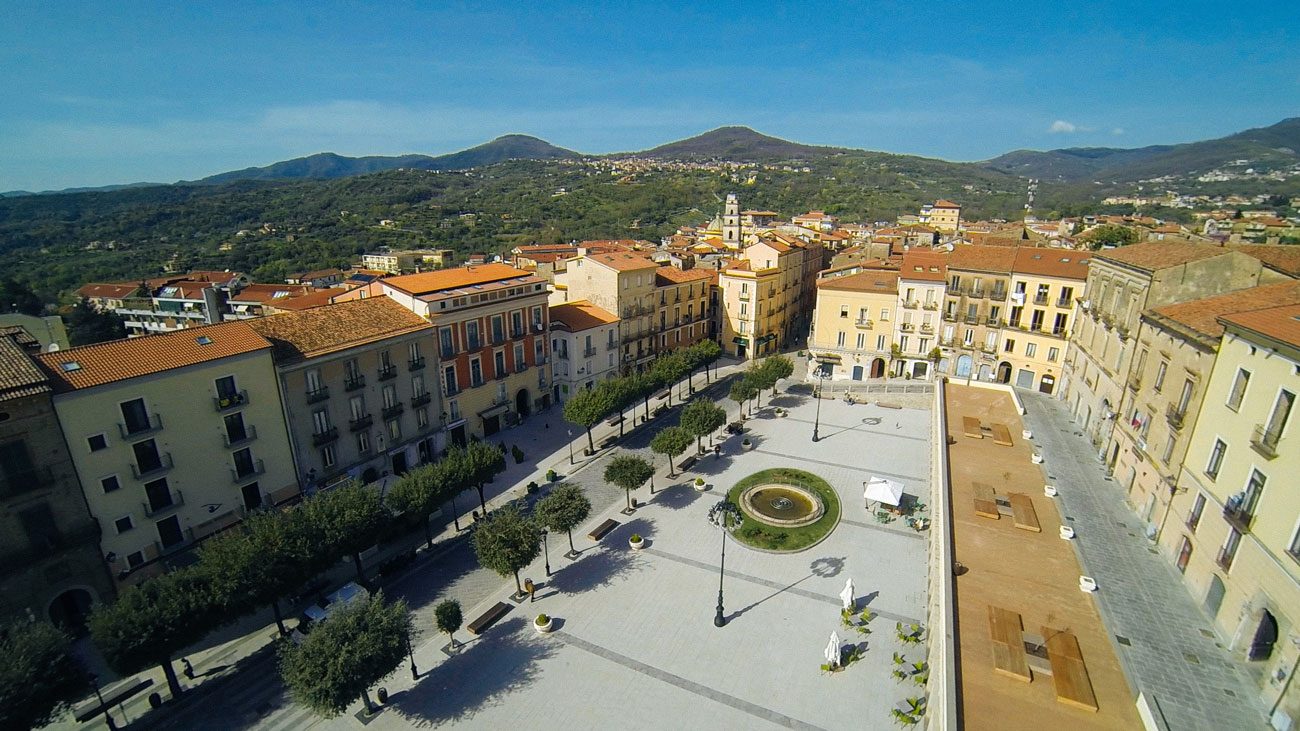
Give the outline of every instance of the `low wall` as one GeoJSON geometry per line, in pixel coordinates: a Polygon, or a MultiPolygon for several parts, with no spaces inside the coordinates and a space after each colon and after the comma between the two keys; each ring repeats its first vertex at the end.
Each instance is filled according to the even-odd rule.
{"type": "Polygon", "coordinates": [[[933,517],[929,534],[927,618],[927,661],[930,673],[927,692],[926,728],[943,731],[958,731],[961,727],[959,722],[955,622],[952,528],[947,447],[948,432],[945,407],[946,399],[944,388],[941,382],[936,389],[932,415],[931,508],[933,517]]]}

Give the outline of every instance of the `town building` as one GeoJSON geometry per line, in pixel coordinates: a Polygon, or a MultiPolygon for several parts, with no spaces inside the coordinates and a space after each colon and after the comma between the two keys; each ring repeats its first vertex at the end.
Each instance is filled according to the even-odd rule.
{"type": "Polygon", "coordinates": [[[297,473],[307,492],[353,478],[369,484],[389,474],[401,475],[414,465],[431,462],[444,446],[441,439],[444,422],[436,364],[437,341],[434,325],[387,297],[371,297],[248,321],[251,328],[271,343],[297,473]]]}
{"type": "Polygon", "coordinates": [[[554,398],[557,403],[567,402],[570,396],[580,388],[590,388],[601,382],[618,376],[620,372],[621,352],[618,319],[614,314],[584,299],[550,306],[551,351],[553,355],[554,398]]]}
{"type": "Polygon", "coordinates": [[[887,373],[894,341],[893,318],[897,312],[898,271],[866,270],[856,273],[820,279],[817,284],[817,301],[809,349],[818,364],[824,364],[830,378],[838,380],[846,379],[883,378],[887,373]]]}
{"type": "Polygon", "coordinates": [[[0,335],[4,335],[13,328],[19,328],[25,332],[27,336],[35,340],[42,350],[61,349],[67,349],[70,345],[64,322],[59,315],[39,316],[26,315],[17,312],[0,314],[0,335]]]}
{"type": "Polygon", "coordinates": [[[703,269],[682,269],[666,264],[655,270],[655,291],[656,313],[654,318],[658,352],[667,352],[692,345],[708,337],[708,295],[713,272],[703,269]]]}
{"type": "Polygon", "coordinates": [[[919,217],[919,222],[928,225],[937,230],[944,233],[955,233],[961,228],[961,205],[950,201],[941,199],[932,204],[922,206],[919,217]]]}
{"type": "Polygon", "coordinates": [[[84,346],[37,356],[54,389],[53,403],[90,511],[104,529],[100,541],[106,561],[118,581],[130,583],[165,570],[179,552],[242,520],[248,511],[293,500],[299,493],[270,344],[245,322],[231,322],[153,336],[84,346]]]}
{"type": "Polygon", "coordinates": [[[656,324],[658,311],[657,274],[661,267],[649,258],[633,252],[612,252],[582,255],[569,261],[565,272],[556,275],[556,289],[552,297],[552,304],[584,300],[619,317],[619,339],[622,350],[621,367],[624,372],[644,369],[657,352],[656,324]]]}
{"type": "Polygon", "coordinates": [[[76,635],[82,634],[90,606],[112,599],[114,586],[99,547],[100,527],[90,513],[52,402],[52,378],[39,367],[34,355],[40,351],[39,341],[17,327],[0,333],[0,507],[0,616],[6,620],[48,620],[76,635]]]}
{"type": "MultiPolygon", "coordinates": [[[[1291,681],[1300,661],[1300,514],[1300,496],[1295,489],[1295,476],[1300,473],[1300,448],[1296,444],[1294,411],[1296,396],[1300,391],[1300,305],[1293,304],[1221,315],[1218,320],[1225,330],[1211,371],[1202,374],[1204,394],[1178,478],[1170,514],[1162,517],[1161,548],[1174,562],[1192,595],[1199,600],[1224,644],[1257,683],[1262,702],[1281,711],[1283,722],[1300,717],[1300,687],[1291,681]]],[[[1174,373],[1167,384],[1177,394],[1181,379],[1174,373]]]]}
{"type": "Polygon", "coordinates": [[[923,379],[931,377],[942,356],[937,329],[945,294],[947,256],[945,252],[915,250],[904,253],[899,274],[894,340],[891,350],[892,357],[891,374],[896,377],[923,379]]]}
{"type": "Polygon", "coordinates": [[[428,269],[442,268],[452,265],[454,258],[454,251],[443,249],[391,250],[381,249],[374,252],[368,252],[362,255],[362,267],[368,270],[374,270],[394,275],[428,269]]]}
{"type": "Polygon", "coordinates": [[[1063,366],[1075,317],[1076,296],[1082,292],[1087,279],[1090,257],[1087,253],[1043,247],[1015,247],[1007,306],[1007,320],[1001,339],[996,380],[1004,383],[1010,381],[1019,388],[1034,389],[1050,395],[1056,391],[1063,376],[1063,366]]]}
{"type": "Polygon", "coordinates": [[[957,377],[993,382],[1001,370],[1002,382],[1010,381],[1010,364],[1004,369],[999,368],[999,345],[1008,312],[1007,298],[1011,290],[1011,274],[1016,258],[1016,248],[975,245],[956,245],[947,260],[948,283],[946,287],[940,338],[943,355],[939,370],[957,377]]]}
{"type": "Polygon", "coordinates": [[[743,257],[724,265],[719,272],[720,319],[718,332],[724,352],[739,358],[759,358],[787,348],[802,340],[807,335],[815,305],[817,275],[824,266],[824,250],[820,242],[803,240],[775,232],[760,235],[757,242],[744,248],[743,257]]]}
{"type": "Polygon", "coordinates": [[[551,405],[552,385],[548,340],[549,322],[546,282],[536,276],[504,264],[491,263],[381,279],[362,292],[374,296],[387,296],[431,322],[437,329],[439,369],[448,438],[454,444],[464,444],[470,437],[485,438],[551,405]]]}

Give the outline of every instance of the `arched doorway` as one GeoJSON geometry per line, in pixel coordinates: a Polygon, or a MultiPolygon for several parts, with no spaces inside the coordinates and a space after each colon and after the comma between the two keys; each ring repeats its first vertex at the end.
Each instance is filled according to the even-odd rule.
{"type": "Polygon", "coordinates": [[[1260,621],[1248,652],[1248,661],[1262,661],[1271,658],[1278,635],[1278,627],[1276,619],[1269,610],[1263,609],[1260,621]]]}
{"type": "Polygon", "coordinates": [[[883,358],[876,358],[872,361],[871,368],[871,378],[883,378],[885,371],[885,362],[883,358]]]}
{"type": "Polygon", "coordinates": [[[860,381],[863,377],[863,367],[859,365],[855,365],[852,369],[852,379],[860,381]]]}
{"type": "Polygon", "coordinates": [[[81,588],[74,588],[59,594],[51,603],[48,609],[48,615],[54,624],[75,637],[83,635],[86,631],[86,620],[94,599],[88,590],[81,588]]]}
{"type": "Polygon", "coordinates": [[[1009,383],[1012,373],[1012,367],[1008,362],[1004,361],[998,364],[996,382],[1003,384],[1009,383]]]}
{"type": "Polygon", "coordinates": [[[1053,392],[1055,384],[1055,378],[1050,375],[1043,375],[1040,380],[1039,391],[1046,394],[1050,394],[1053,392]]]}
{"type": "Polygon", "coordinates": [[[530,415],[531,411],[531,404],[528,389],[523,388],[518,391],[515,399],[516,411],[521,419],[530,415]]]}
{"type": "Polygon", "coordinates": [[[985,382],[989,382],[993,381],[993,369],[987,364],[981,364],[978,373],[978,380],[985,382]]]}
{"type": "Polygon", "coordinates": [[[955,376],[964,378],[970,376],[973,365],[973,358],[969,355],[960,355],[957,360],[955,376]]]}

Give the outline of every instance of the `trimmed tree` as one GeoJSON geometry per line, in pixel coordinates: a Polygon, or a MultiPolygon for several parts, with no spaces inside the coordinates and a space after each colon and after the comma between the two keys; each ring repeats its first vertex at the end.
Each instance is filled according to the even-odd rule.
{"type": "Polygon", "coordinates": [[[669,477],[675,477],[675,467],[673,461],[674,457],[681,454],[688,448],[693,435],[681,426],[672,426],[664,429],[657,433],[650,444],[651,450],[657,453],[666,455],[670,466],[669,477]]]}
{"type": "Polygon", "coordinates": [[[436,606],[434,612],[436,626],[439,631],[446,634],[449,638],[451,647],[455,648],[458,644],[454,636],[455,632],[459,630],[463,621],[461,604],[456,599],[445,599],[436,606]]]}
{"type": "Polygon", "coordinates": [[[653,476],[653,467],[648,461],[641,457],[633,455],[621,455],[614,458],[607,467],[603,475],[606,482],[613,484],[624,489],[627,502],[627,508],[631,510],[630,491],[637,489],[653,476]]]}
{"type": "Polygon", "coordinates": [[[62,631],[48,623],[17,620],[0,629],[0,655],[6,659],[0,666],[0,729],[28,729],[47,725],[89,689],[88,676],[72,656],[70,640],[62,631]]]}
{"type": "Polygon", "coordinates": [[[408,607],[404,601],[385,603],[382,592],[371,598],[348,605],[317,625],[301,644],[283,640],[279,646],[279,669],[284,682],[294,699],[325,718],[339,716],[359,696],[369,712],[375,709],[368,695],[369,688],[395,671],[406,657],[411,638],[412,624],[408,607]]]}
{"type": "Polygon", "coordinates": [[[687,348],[687,356],[693,370],[703,367],[706,377],[706,384],[710,382],[709,367],[722,355],[722,349],[716,341],[705,339],[687,348]]]}
{"type": "Polygon", "coordinates": [[[467,473],[480,498],[480,504],[483,516],[487,514],[484,491],[484,485],[498,473],[506,469],[506,464],[503,450],[484,442],[472,442],[466,449],[464,453],[468,468],[467,473]]]}
{"type": "Polygon", "coordinates": [[[765,359],[760,369],[762,375],[761,379],[764,387],[772,390],[774,397],[777,383],[781,380],[790,377],[794,371],[794,365],[789,357],[778,355],[765,359]]]}
{"type": "Polygon", "coordinates": [[[596,388],[589,389],[579,389],[564,405],[563,413],[566,420],[585,429],[589,444],[589,452],[594,455],[595,449],[591,428],[613,410],[612,391],[608,389],[596,388]]]}
{"type": "Polygon", "coordinates": [[[504,578],[513,574],[517,589],[517,594],[522,595],[523,591],[519,580],[518,571],[533,561],[541,552],[541,533],[536,523],[522,514],[516,506],[510,505],[497,511],[477,525],[472,538],[473,546],[480,565],[491,570],[504,578]]]}
{"type": "Polygon", "coordinates": [[[566,532],[570,545],[570,557],[578,554],[573,544],[571,531],[589,517],[592,507],[590,501],[579,486],[567,483],[556,488],[538,503],[535,509],[535,518],[549,530],[566,532]]]}
{"type": "Polygon", "coordinates": [[[312,496],[305,501],[300,509],[320,547],[321,554],[334,559],[349,556],[353,559],[358,581],[363,585],[367,584],[360,553],[376,543],[380,532],[387,524],[390,516],[378,491],[354,481],[312,496]]]}
{"type": "Polygon", "coordinates": [[[91,636],[110,667],[121,675],[130,675],[152,665],[160,665],[164,671],[172,697],[179,697],[184,691],[176,677],[171,658],[186,647],[200,640],[212,629],[227,619],[206,573],[199,567],[189,567],[146,580],[122,593],[115,603],[96,606],[90,617],[91,636]]]}
{"type": "Polygon", "coordinates": [[[740,407],[741,416],[744,417],[745,413],[744,403],[755,397],[758,391],[748,373],[745,373],[736,378],[732,383],[729,392],[729,398],[737,403],[740,407]]]}
{"type": "Polygon", "coordinates": [[[429,518],[450,496],[454,486],[446,480],[447,473],[439,470],[435,464],[428,464],[408,472],[390,487],[384,501],[391,509],[399,513],[407,514],[420,521],[425,534],[427,546],[432,549],[432,536],[429,526],[429,518]]]}
{"type": "Polygon", "coordinates": [[[278,601],[300,586],[315,573],[317,558],[311,555],[311,542],[303,533],[304,525],[295,511],[283,512],[254,512],[237,527],[213,537],[202,544],[198,552],[200,569],[210,580],[214,598],[228,615],[237,616],[246,614],[268,604],[272,607],[277,626],[281,634],[287,633],[278,601]]]}
{"type": "Polygon", "coordinates": [[[708,435],[725,425],[727,419],[725,410],[708,400],[704,399],[694,399],[682,410],[679,421],[679,425],[697,439],[697,451],[702,451],[702,438],[708,435]]]}
{"type": "Polygon", "coordinates": [[[686,356],[678,351],[656,359],[651,371],[652,376],[657,383],[667,389],[668,398],[667,403],[668,407],[672,408],[672,394],[675,385],[690,373],[691,368],[686,356]]]}

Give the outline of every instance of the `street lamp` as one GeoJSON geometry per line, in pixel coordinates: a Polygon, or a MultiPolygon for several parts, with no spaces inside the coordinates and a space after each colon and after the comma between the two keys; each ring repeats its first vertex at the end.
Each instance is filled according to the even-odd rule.
{"type": "Polygon", "coordinates": [[[118,727],[110,713],[109,707],[105,703],[100,690],[96,673],[87,673],[88,679],[92,684],[98,702],[100,707],[104,712],[106,722],[107,726],[110,731],[117,731],[118,727]]]}
{"type": "Polygon", "coordinates": [[[552,572],[549,563],[548,538],[549,532],[545,529],[541,529],[541,535],[543,546],[544,556],[546,576],[550,577],[552,572]]]}
{"type": "Polygon", "coordinates": [[[718,599],[714,621],[715,627],[723,627],[727,621],[724,615],[723,590],[723,579],[725,572],[725,548],[727,535],[740,526],[743,517],[736,505],[724,498],[710,508],[707,515],[708,521],[720,530],[722,541],[718,599]]]}
{"type": "Polygon", "coordinates": [[[825,363],[819,363],[816,369],[816,373],[818,380],[818,387],[815,394],[816,404],[816,411],[814,429],[812,437],[813,442],[819,441],[819,423],[820,411],[821,393],[825,376],[825,363]]]}
{"type": "Polygon", "coordinates": [[[575,464],[572,444],[573,438],[573,434],[571,429],[567,429],[568,441],[568,445],[569,457],[571,466],[575,464]]]}
{"type": "Polygon", "coordinates": [[[410,664],[411,675],[413,680],[419,680],[419,674],[415,662],[413,654],[413,648],[409,632],[406,635],[406,642],[410,664]]]}

